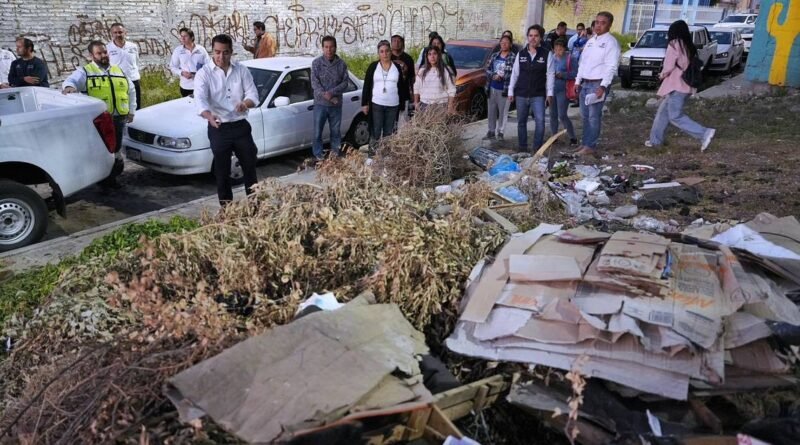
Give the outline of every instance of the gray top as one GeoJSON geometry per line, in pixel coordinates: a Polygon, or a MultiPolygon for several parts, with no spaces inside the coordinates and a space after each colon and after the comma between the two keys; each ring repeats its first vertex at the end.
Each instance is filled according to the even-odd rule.
{"type": "Polygon", "coordinates": [[[313,60],[311,70],[311,82],[313,90],[314,100],[314,105],[336,106],[330,101],[326,100],[322,95],[326,92],[331,92],[338,100],[338,106],[342,106],[342,94],[346,90],[348,83],[348,69],[346,63],[336,55],[331,62],[323,56],[319,56],[313,60]]]}

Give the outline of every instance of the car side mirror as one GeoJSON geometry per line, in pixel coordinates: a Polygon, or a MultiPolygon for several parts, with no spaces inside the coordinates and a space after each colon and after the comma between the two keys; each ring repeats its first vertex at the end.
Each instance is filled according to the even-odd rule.
{"type": "Polygon", "coordinates": [[[633,48],[637,45],[636,44],[635,42],[629,42],[629,48],[633,48]]]}
{"type": "Polygon", "coordinates": [[[288,97],[282,96],[278,96],[273,102],[274,106],[277,108],[286,106],[290,104],[290,100],[288,97]]]}

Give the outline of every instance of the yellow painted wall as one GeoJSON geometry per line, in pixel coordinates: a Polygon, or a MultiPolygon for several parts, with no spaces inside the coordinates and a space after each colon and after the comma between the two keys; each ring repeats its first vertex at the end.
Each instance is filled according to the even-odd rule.
{"type": "Polygon", "coordinates": [[[515,36],[515,40],[519,40],[524,33],[524,31],[529,25],[525,23],[527,14],[527,1],[523,0],[506,0],[503,10],[503,15],[502,19],[503,25],[503,30],[511,30],[515,36]]]}

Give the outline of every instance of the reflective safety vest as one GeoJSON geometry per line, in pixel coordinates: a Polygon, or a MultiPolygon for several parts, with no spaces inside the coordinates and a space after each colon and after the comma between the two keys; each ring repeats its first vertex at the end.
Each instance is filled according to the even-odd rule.
{"type": "Polygon", "coordinates": [[[103,71],[95,62],[83,66],[87,75],[86,86],[88,95],[102,100],[106,103],[108,112],[112,114],[129,115],[129,87],[128,80],[123,71],[116,65],[111,65],[108,72],[103,71]]]}

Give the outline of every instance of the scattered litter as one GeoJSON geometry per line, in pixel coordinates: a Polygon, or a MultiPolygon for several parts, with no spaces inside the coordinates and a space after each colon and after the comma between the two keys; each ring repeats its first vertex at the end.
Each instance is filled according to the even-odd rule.
{"type": "Polygon", "coordinates": [[[492,164],[502,154],[492,149],[481,147],[476,147],[469,153],[469,158],[474,164],[483,169],[486,170],[490,164],[492,164]]]}
{"type": "Polygon", "coordinates": [[[637,204],[640,209],[646,209],[661,210],[670,208],[681,204],[690,205],[696,205],[700,200],[700,196],[698,190],[692,187],[680,186],[679,183],[677,187],[661,188],[652,190],[645,192],[643,196],[637,200],[637,204]]]}
{"type": "Polygon", "coordinates": [[[664,233],[669,231],[669,225],[655,218],[647,216],[637,216],[632,222],[632,225],[635,229],[640,230],[645,230],[647,231],[664,233]]]}
{"type": "Polygon", "coordinates": [[[324,311],[330,311],[338,309],[345,305],[343,303],[339,303],[332,291],[327,293],[321,294],[314,293],[308,298],[306,300],[299,304],[296,313],[301,313],[305,309],[311,306],[315,306],[324,311]]]}
{"type": "Polygon", "coordinates": [[[522,203],[528,201],[528,196],[523,193],[518,187],[514,186],[508,186],[500,188],[496,191],[500,196],[513,203],[522,203]]]}
{"type": "Polygon", "coordinates": [[[649,170],[652,171],[656,169],[652,166],[639,164],[634,164],[630,166],[637,171],[643,172],[649,170]]]}
{"type": "Polygon", "coordinates": [[[594,178],[600,175],[601,170],[593,166],[585,165],[575,165],[574,170],[582,175],[586,178],[594,178]]]}
{"type": "Polygon", "coordinates": [[[718,242],[727,246],[742,249],[757,255],[775,258],[781,258],[795,260],[800,260],[800,255],[784,247],[775,244],[769,241],[757,232],[749,227],[745,224],[740,224],[720,234],[713,237],[712,241],[718,242]]]}
{"type": "Polygon", "coordinates": [[[435,192],[438,194],[445,194],[450,193],[453,191],[453,187],[450,185],[440,185],[435,187],[435,192]]]}
{"type": "Polygon", "coordinates": [[[583,179],[577,182],[574,186],[575,190],[583,192],[587,194],[587,195],[593,192],[598,189],[601,185],[599,181],[594,179],[590,179],[586,178],[588,179],[583,179]]]}
{"type": "Polygon", "coordinates": [[[705,181],[705,178],[699,177],[687,177],[683,178],[676,178],[675,181],[684,185],[689,186],[693,186],[701,183],[705,181]]]}
{"type": "Polygon", "coordinates": [[[638,207],[635,205],[626,205],[615,208],[612,213],[616,216],[620,218],[629,218],[638,215],[638,207]]]}
{"type": "Polygon", "coordinates": [[[596,206],[608,206],[611,202],[609,197],[605,191],[598,191],[589,195],[588,199],[590,203],[596,206]]]}
{"type": "Polygon", "coordinates": [[[654,178],[649,178],[642,181],[642,184],[653,184],[657,182],[658,181],[654,178]]]}
{"type": "Polygon", "coordinates": [[[680,187],[681,185],[680,183],[676,182],[659,183],[655,183],[655,180],[652,180],[652,182],[647,182],[647,180],[642,182],[645,184],[640,188],[645,190],[665,188],[676,187],[680,187]]]}
{"type": "Polygon", "coordinates": [[[495,160],[491,166],[488,171],[491,176],[496,176],[505,173],[513,173],[521,171],[519,164],[513,160],[510,156],[506,155],[501,155],[495,160]]]}

